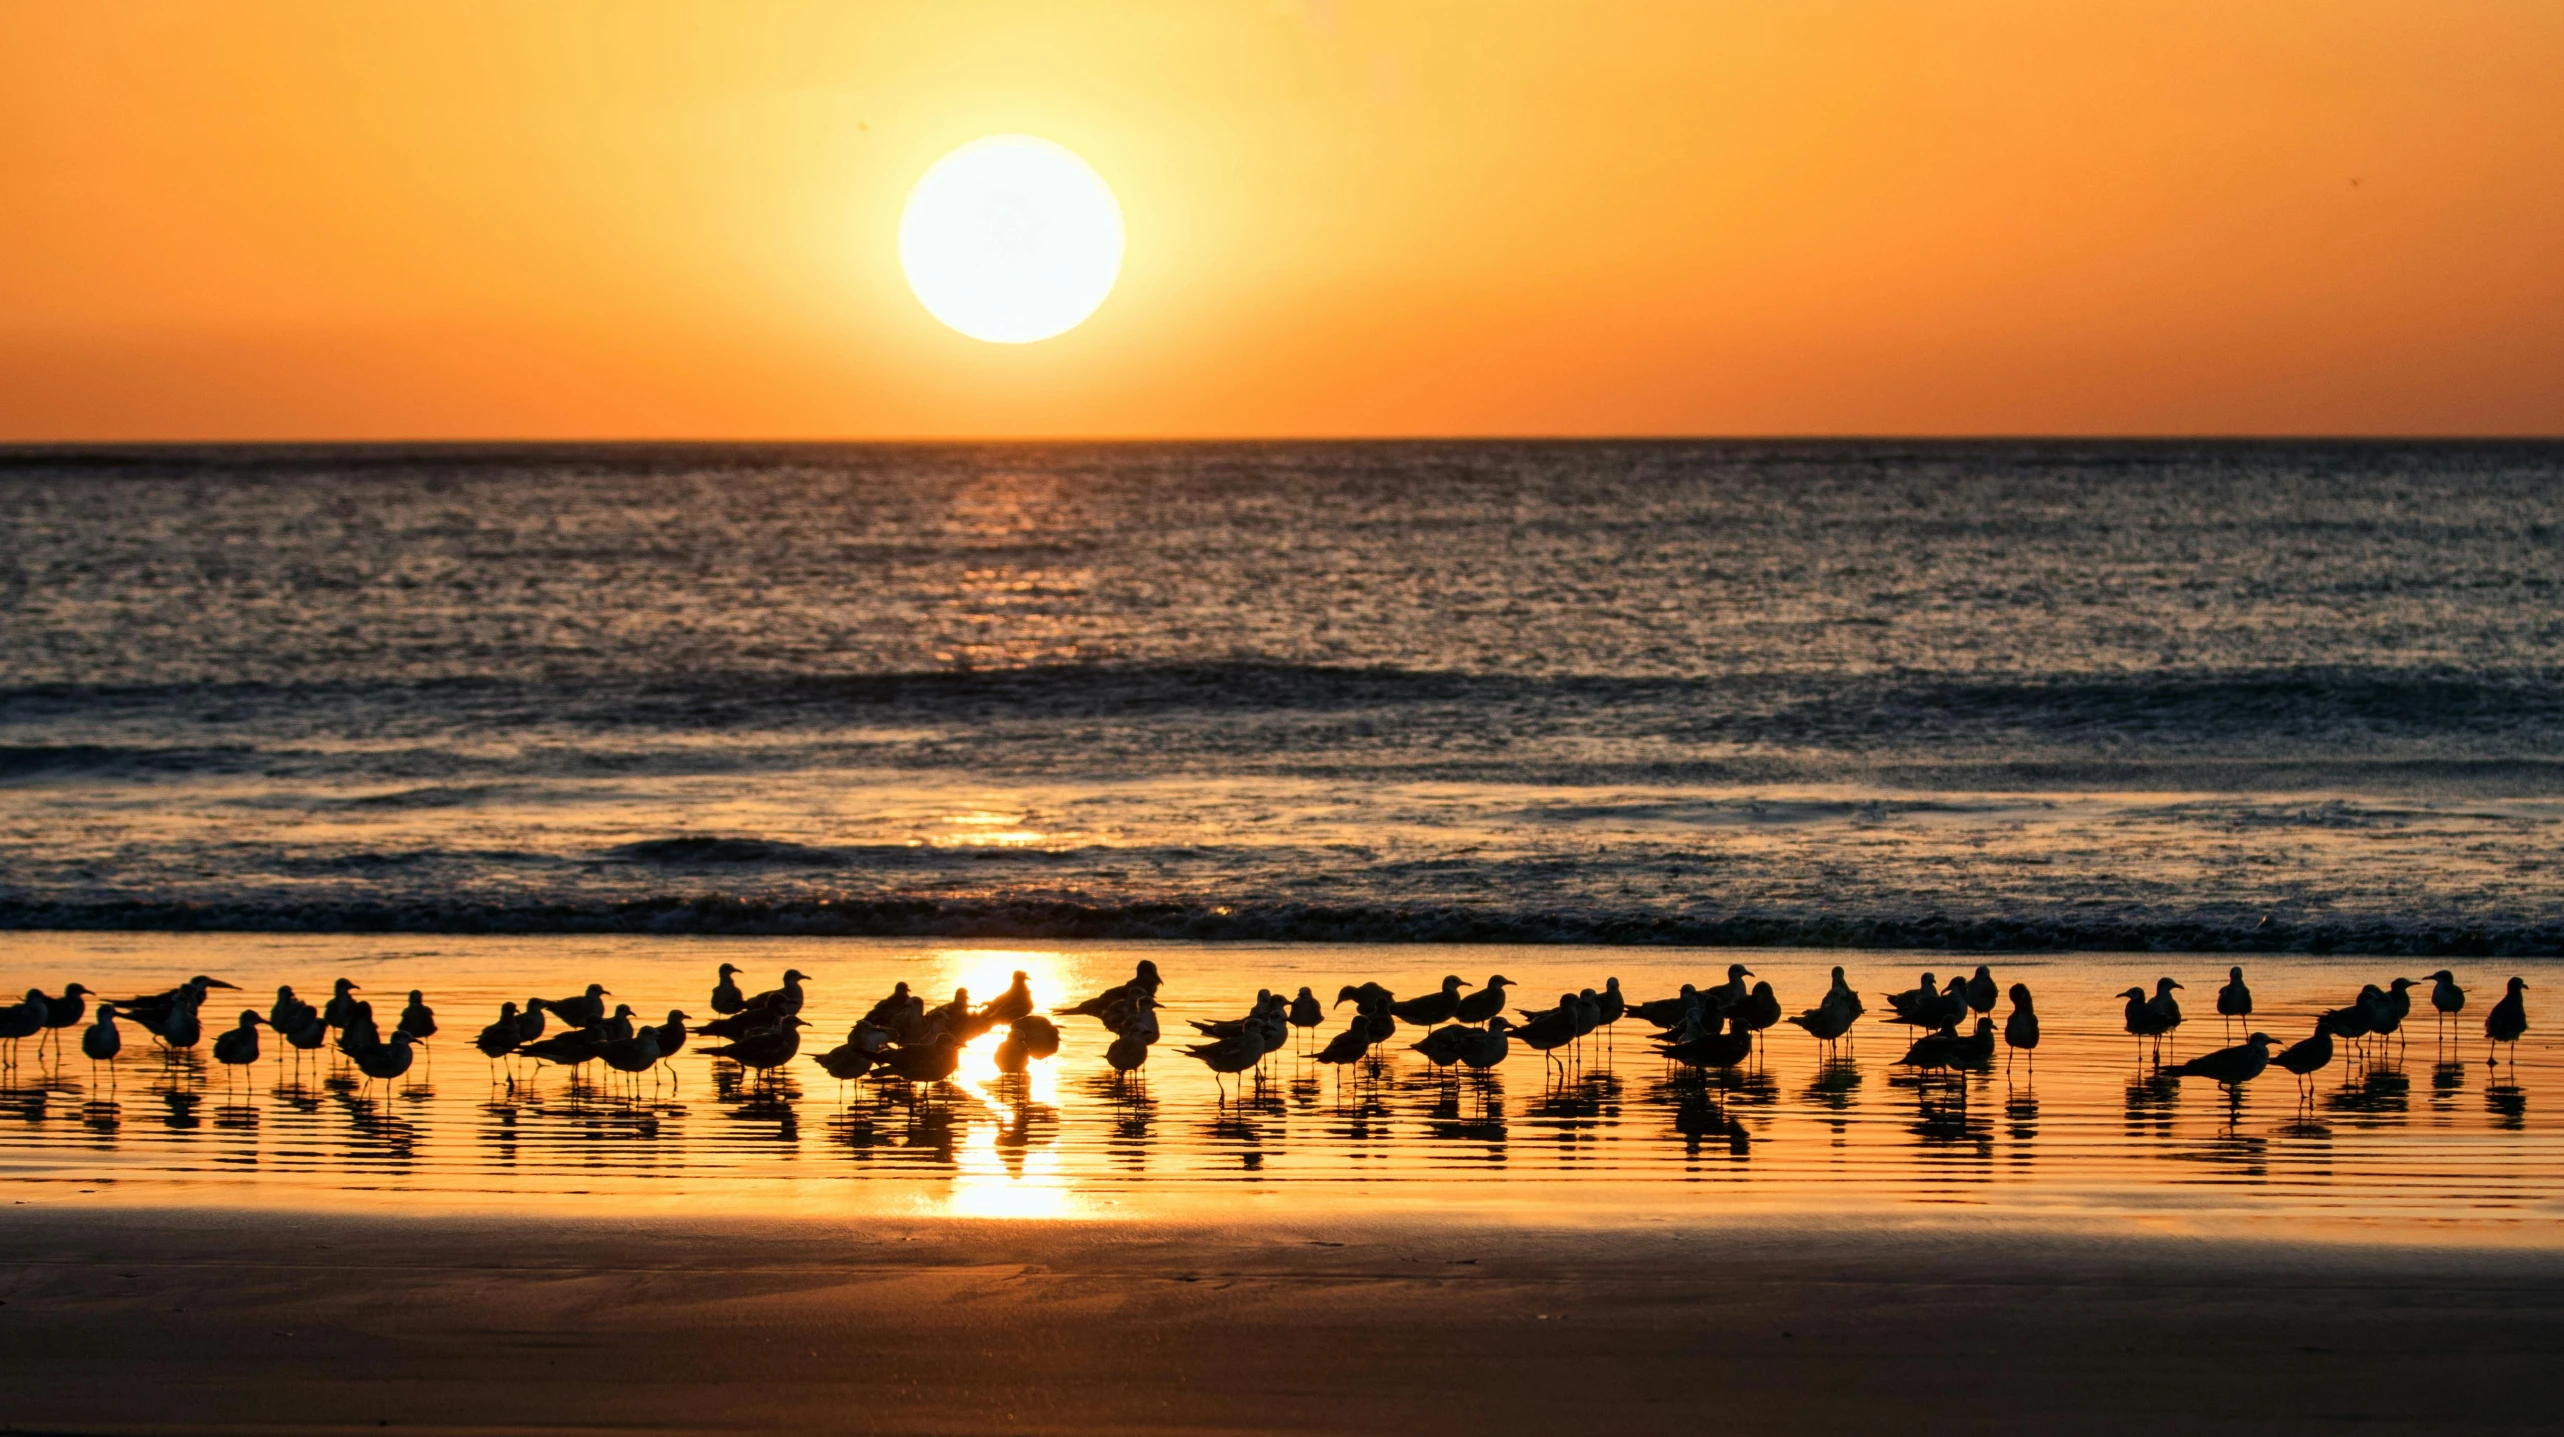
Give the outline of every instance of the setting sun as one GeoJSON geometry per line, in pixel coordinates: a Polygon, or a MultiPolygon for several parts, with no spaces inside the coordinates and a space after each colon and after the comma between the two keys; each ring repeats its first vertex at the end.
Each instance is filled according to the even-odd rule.
{"type": "Polygon", "coordinates": [[[977,140],[948,153],[925,172],[909,195],[899,225],[900,260],[909,285],[923,306],[945,325],[971,338],[1019,345],[1051,338],[1081,324],[1107,298],[1120,272],[1125,238],[1119,204],[1103,178],[1072,151],[1028,135],[997,135],[977,140]]]}

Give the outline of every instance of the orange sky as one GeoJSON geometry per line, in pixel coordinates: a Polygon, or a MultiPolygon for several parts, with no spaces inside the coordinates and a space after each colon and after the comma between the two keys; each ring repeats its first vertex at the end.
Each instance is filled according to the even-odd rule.
{"type": "Polygon", "coordinates": [[[2564,5],[2551,0],[1794,0],[1039,3],[655,3],[651,0],[0,2],[0,439],[1740,433],[2564,433],[2564,5]],[[1118,190],[1131,230],[1122,285],[1083,328],[1032,347],[991,347],[941,329],[907,294],[894,250],[898,203],[928,162],[973,136],[1038,133],[1084,154],[1118,190]]]}

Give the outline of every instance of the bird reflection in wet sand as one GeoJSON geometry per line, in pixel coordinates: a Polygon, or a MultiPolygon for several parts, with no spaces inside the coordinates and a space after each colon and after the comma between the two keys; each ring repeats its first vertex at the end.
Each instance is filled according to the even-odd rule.
{"type": "Polygon", "coordinates": [[[2410,1079],[2402,1070],[2373,1065],[2359,1072],[2357,1081],[2326,1096],[2324,1106],[2329,1112],[2373,1116],[2407,1113],[2410,1103],[2410,1079]]]}

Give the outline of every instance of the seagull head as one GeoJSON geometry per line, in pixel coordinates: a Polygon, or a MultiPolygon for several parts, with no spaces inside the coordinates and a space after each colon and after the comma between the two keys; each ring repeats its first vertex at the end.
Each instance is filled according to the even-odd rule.
{"type": "Polygon", "coordinates": [[[2139,987],[2132,987],[2116,995],[2120,998],[2132,1000],[2140,1000],[2146,997],[2145,990],[2139,987]]]}
{"type": "Polygon", "coordinates": [[[806,980],[810,976],[797,969],[788,969],[783,976],[782,982],[789,984],[806,980]]]}

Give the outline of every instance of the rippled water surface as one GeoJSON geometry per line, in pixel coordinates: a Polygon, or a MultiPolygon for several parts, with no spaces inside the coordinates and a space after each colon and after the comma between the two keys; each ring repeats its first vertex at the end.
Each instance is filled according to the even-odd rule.
{"type": "MultiPolygon", "coordinates": [[[[2436,1040],[2426,1003],[2404,1045],[2321,1073],[2305,1102],[2276,1067],[2230,1102],[2211,1082],[2163,1078],[2120,1031],[2117,990],[2168,973],[2188,985],[2182,1056],[2217,1046],[2220,964],[2162,954],[1995,958],[1996,978],[2033,986],[2048,1034],[2035,1063],[1958,1082],[1900,1069],[1904,1031],[1879,1025],[1877,994],[1951,968],[1947,955],[1660,949],[1180,944],[924,945],[886,940],[216,937],[38,934],[9,941],[0,984],[155,992],[196,971],[236,981],[262,1011],[279,981],[324,997],[335,975],[358,979],[388,1019],[414,985],[437,1007],[444,1034],[407,1080],[365,1094],[325,1067],[262,1063],[234,1074],[193,1056],[171,1066],[130,1026],[127,1056],[111,1073],[25,1054],[0,1086],[0,1186],[21,1202],[548,1203],[612,1212],[671,1201],[843,1213],[894,1211],[1032,1217],[1195,1211],[1479,1208],[1679,1216],[1724,1211],[1844,1211],[2300,1221],[2343,1218],[2490,1231],[2541,1243],[2564,1240],[2564,1146],[2545,1114],[2564,1085],[2564,1057],[2536,1016],[2550,965],[2457,964],[2473,995],[2457,1042],[2436,1040]],[[1395,1038],[1382,1064],[1336,1071],[1285,1051],[1265,1079],[1227,1089],[1175,1049],[1186,1018],[1235,1016],[1261,987],[1333,989],[1369,977],[1406,993],[1502,971],[1529,998],[1616,977],[1642,999],[1747,963],[1795,1010],[1822,993],[1829,964],[1844,960],[1872,1008],[1844,1061],[1823,1064],[1803,1033],[1778,1027],[1761,1065],[1701,1083],[1661,1066],[1632,1019],[1566,1071],[1521,1048],[1486,1077],[1439,1074],[1395,1038]],[[768,1083],[690,1050],[667,1083],[628,1094],[555,1068],[508,1082],[467,1045],[498,1002],[603,983],[646,1016],[703,1006],[718,962],[741,962],[759,987],[794,965],[812,974],[806,1054],[768,1083]],[[1020,968],[1047,1005],[1119,982],[1142,955],[1164,970],[1168,1040],[1130,1081],[1109,1074],[1097,1025],[1071,1019],[1063,1052],[1019,1078],[997,1074],[983,1038],[950,1087],[834,1082],[809,1062],[898,979],[937,995],[960,983],[991,996],[1020,968]],[[2514,970],[2531,981],[2532,1035],[2501,1068],[2487,1067],[2479,1017],[2514,970]]],[[[2290,957],[2253,964],[2258,1026],[2291,1040],[2361,985],[2434,966],[2290,957]]]]}
{"type": "Polygon", "coordinates": [[[0,924],[8,927],[1482,940],[2564,953],[2564,447],[2551,444],[1494,444],[373,448],[0,452],[0,924]]]}

